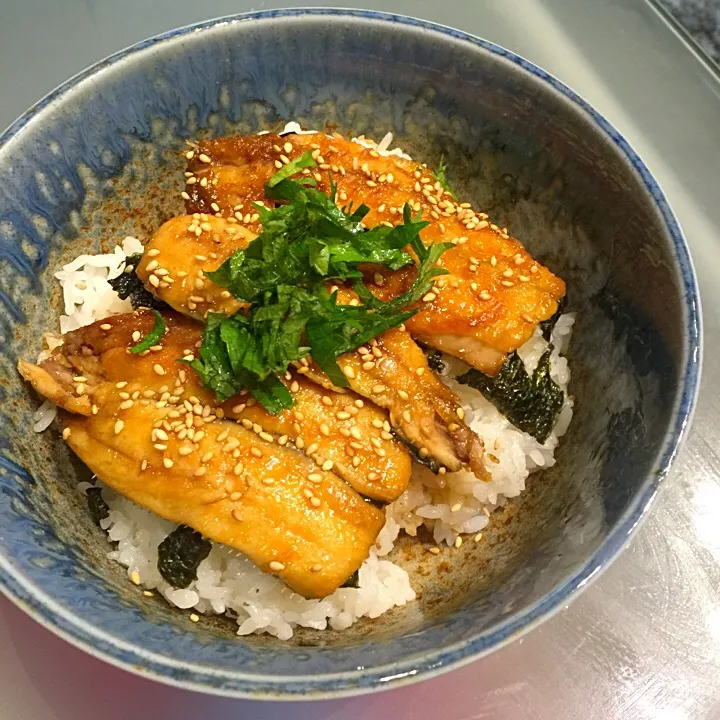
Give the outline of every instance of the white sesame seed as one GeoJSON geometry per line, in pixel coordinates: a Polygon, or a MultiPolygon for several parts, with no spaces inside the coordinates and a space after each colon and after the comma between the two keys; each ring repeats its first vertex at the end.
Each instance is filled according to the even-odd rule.
{"type": "Polygon", "coordinates": [[[153,365],[153,369],[156,374],[161,376],[165,375],[165,371],[163,367],[159,364],[158,365],[157,363],[153,365]]]}
{"type": "Polygon", "coordinates": [[[271,561],[269,564],[269,569],[274,572],[279,572],[285,569],[285,565],[283,563],[276,561],[271,561]]]}
{"type": "Polygon", "coordinates": [[[125,422],[121,420],[117,420],[115,423],[114,428],[114,434],[118,434],[123,430],[125,422]]]}
{"type": "Polygon", "coordinates": [[[62,437],[65,441],[66,440],[70,437],[71,433],[71,428],[67,427],[63,429],[62,433],[62,437]]]}
{"type": "Polygon", "coordinates": [[[140,585],[140,581],[141,582],[139,573],[137,570],[133,570],[130,575],[130,579],[132,583],[136,585],[140,585]]]}

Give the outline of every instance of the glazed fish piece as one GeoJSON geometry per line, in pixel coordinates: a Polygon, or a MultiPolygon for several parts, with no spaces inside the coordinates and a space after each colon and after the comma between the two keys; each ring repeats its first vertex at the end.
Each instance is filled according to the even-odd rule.
{"type": "MultiPolygon", "coordinates": [[[[269,432],[287,436],[307,448],[317,447],[313,453],[336,464],[336,471],[358,491],[374,499],[392,501],[403,492],[409,481],[411,463],[407,453],[396,440],[387,437],[387,416],[376,407],[356,404],[360,398],[353,393],[343,396],[333,390],[322,392],[311,383],[290,376],[287,383],[291,390],[296,387],[295,407],[274,417],[260,407],[245,404],[242,414],[251,424],[260,424],[269,432]],[[359,433],[366,439],[363,443],[356,437],[359,433]]],[[[214,270],[239,247],[245,247],[255,236],[236,225],[212,216],[197,219],[206,230],[196,233],[192,216],[169,219],[151,238],[137,267],[137,274],[151,292],[175,309],[192,318],[203,320],[209,311],[227,314],[236,312],[244,306],[205,276],[205,271],[214,270]]],[[[196,337],[186,346],[193,350],[201,338],[201,327],[195,325],[196,337]]],[[[230,401],[223,406],[228,410],[241,407],[243,403],[230,401]]]]}
{"type": "MultiPolygon", "coordinates": [[[[418,460],[436,471],[456,471],[468,466],[479,479],[488,479],[482,440],[464,422],[465,414],[459,399],[452,390],[435,376],[428,366],[426,356],[407,333],[398,329],[390,329],[353,353],[342,355],[338,361],[353,390],[389,412],[390,423],[402,439],[411,446],[418,460]]],[[[313,362],[300,363],[298,370],[322,385],[331,386],[330,380],[313,362]]]]}
{"type": "MultiPolygon", "coordinates": [[[[109,319],[66,335],[66,344],[42,367],[21,360],[19,370],[42,393],[56,383],[63,391],[51,390],[50,398],[88,397],[89,414],[75,414],[76,403],[67,401],[63,435],[73,450],[105,484],[166,519],[192,527],[210,539],[240,550],[264,570],[280,576],[291,588],[307,597],[325,597],[347,580],[365,560],[384,522],[384,513],[365,501],[334,473],[321,469],[312,459],[225,418],[220,408],[213,408],[185,390],[190,375],[176,359],[194,336],[187,321],[178,320],[177,345],[165,345],[142,356],[127,353],[134,332],[147,333],[154,322],[150,313],[142,312],[109,319]],[[60,366],[70,373],[57,372],[60,366]]],[[[168,317],[170,328],[175,319],[168,317]]]]}
{"type": "MultiPolygon", "coordinates": [[[[350,353],[339,358],[340,367],[352,367],[352,376],[347,375],[350,389],[390,412],[390,424],[426,463],[435,458],[435,469],[442,467],[455,471],[467,465],[480,477],[487,477],[482,442],[464,423],[459,399],[430,372],[425,356],[406,332],[395,329],[380,336],[371,349],[365,348],[368,358],[363,359],[363,353],[350,353]]],[[[205,276],[206,271],[214,270],[237,249],[254,237],[251,233],[227,233],[236,226],[225,219],[207,215],[202,222],[207,229],[199,234],[188,228],[192,215],[166,222],[152,237],[136,270],[148,289],[177,310],[191,317],[204,317],[208,311],[228,313],[240,308],[241,304],[222,296],[221,289],[205,276]],[[162,277],[176,281],[162,284],[148,279],[159,271],[162,277]],[[209,248],[213,248],[214,257],[209,257],[209,248]],[[197,247],[202,249],[198,259],[197,247]]],[[[299,364],[297,369],[329,390],[338,391],[324,374],[315,366],[299,364]]],[[[340,302],[350,302],[355,295],[343,289],[339,296],[340,302]]]]}
{"type": "MultiPolygon", "coordinates": [[[[278,135],[240,136],[199,142],[187,168],[198,181],[188,186],[186,206],[190,212],[212,212],[215,207],[223,216],[242,222],[251,229],[258,230],[252,203],[264,198],[264,184],[284,163],[284,158],[293,160],[307,150],[312,151],[320,167],[303,171],[314,176],[321,191],[329,192],[328,172],[337,186],[339,205],[351,201],[356,206],[364,202],[371,210],[364,221],[369,228],[383,222],[401,222],[403,205],[407,202],[431,224],[421,234],[426,244],[450,240],[456,246],[443,254],[438,264],[450,273],[437,279],[420,312],[405,324],[412,337],[461,359],[491,376],[499,371],[507,355],[531,338],[537,324],[553,316],[565,291],[565,283],[538,262],[507,231],[492,224],[484,213],[476,213],[468,203],[458,203],[427,167],[398,156],[385,156],[339,136],[319,133],[306,135],[278,135]]],[[[376,295],[387,301],[408,289],[417,274],[413,266],[394,272],[368,268],[367,281],[376,295]]]]}
{"type": "Polygon", "coordinates": [[[279,437],[279,443],[287,438],[325,469],[331,469],[345,480],[360,494],[379,501],[390,502],[398,498],[407,487],[412,469],[410,454],[404,444],[393,435],[386,413],[377,406],[366,402],[353,392],[338,392],[321,386],[304,378],[300,374],[290,373],[285,382],[295,401],[295,406],[272,416],[251,398],[239,403],[237,399],[222,404],[227,416],[239,418],[246,428],[261,427],[279,437]]]}
{"type": "MultiPolygon", "coordinates": [[[[294,407],[273,416],[244,392],[218,405],[213,393],[202,387],[199,377],[190,369],[179,365],[180,379],[184,392],[176,399],[165,375],[151,374],[142,381],[145,393],[170,394],[170,405],[188,397],[194,405],[208,406],[226,418],[235,420],[252,431],[281,445],[292,444],[326,470],[332,470],[361,494],[376,500],[390,502],[400,496],[407,486],[411,473],[411,458],[405,446],[388,432],[387,414],[377,406],[364,402],[355,393],[327,391],[299,375],[290,374],[283,379],[295,402],[294,407]]],[[[29,366],[25,371],[32,375],[35,385],[47,389],[54,384],[44,378],[48,369],[61,381],[54,385],[71,389],[63,391],[78,408],[73,412],[90,415],[93,377],[105,372],[96,368],[97,356],[109,357],[121,364],[126,363],[127,347],[133,343],[132,333],[137,333],[138,317],[145,324],[147,313],[142,311],[103,323],[97,323],[81,330],[82,346],[71,353],[72,368],[65,367],[53,357],[40,368],[29,366]],[[78,398],[73,395],[71,380],[79,371],[89,378],[82,384],[91,392],[78,398]],[[101,326],[111,324],[112,330],[100,330],[101,326]],[[90,356],[81,347],[92,348],[90,356]]],[[[167,329],[162,341],[163,352],[173,352],[176,358],[190,358],[201,338],[202,326],[173,313],[166,313],[167,329]]],[[[77,341],[74,334],[67,337],[65,348],[72,348],[77,341]]]]}
{"type": "Polygon", "coordinates": [[[257,235],[239,225],[213,215],[199,214],[175,217],[164,223],[152,236],[136,269],[136,273],[149,291],[175,309],[196,320],[203,321],[210,310],[228,315],[234,314],[244,306],[227,291],[206,279],[204,272],[216,269],[239,248],[245,248],[257,235]]]}

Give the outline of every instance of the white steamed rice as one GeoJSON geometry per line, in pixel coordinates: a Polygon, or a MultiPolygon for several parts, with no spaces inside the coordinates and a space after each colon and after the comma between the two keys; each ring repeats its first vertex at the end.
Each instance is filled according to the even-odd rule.
{"type": "MultiPolygon", "coordinates": [[[[341,588],[322,600],[308,600],[290,590],[276,577],[262,572],[248,559],[229,548],[214,544],[209,556],[199,565],[197,578],[187,589],[177,590],[164,581],[157,569],[158,545],[175,526],[105,487],[102,494],[111,509],[108,518],[101,523],[110,540],[118,544],[107,556],[125,566],[132,582],[160,593],[174,606],[206,614],[229,614],[237,619],[239,635],[265,632],[285,640],[292,636],[294,627],[343,630],[362,617],[372,618],[415,599],[408,573],[397,564],[381,558],[391,552],[401,530],[414,537],[424,524],[438,544],[457,545],[464,534],[473,534],[478,540],[493,510],[521,493],[531,472],[554,465],[554,451],[572,419],[573,400],[566,393],[571,374],[565,356],[575,318],[569,313],[560,318],[552,333],[551,377],[565,392],[565,400],[553,432],[543,445],[510,424],[478,391],[456,383],[453,378],[468,367],[456,359],[445,357],[444,379],[462,399],[468,424],[484,440],[487,453],[497,462],[486,460],[492,480],[487,483],[464,471],[438,476],[417,465],[407,491],[386,509],[387,520],[368,559],[360,566],[358,588],[341,588]]],[[[129,236],[109,254],[82,255],[54,275],[62,284],[65,314],[59,319],[62,334],[109,316],[131,311],[130,302],[119,298],[108,282],[124,271],[126,257],[142,251],[142,243],[129,236]]],[[[532,372],[548,345],[539,330],[518,351],[528,371],[532,372]]],[[[57,409],[47,400],[34,414],[34,429],[40,433],[52,423],[57,409]]],[[[389,150],[393,135],[389,134],[378,144],[361,136],[352,140],[381,153],[406,157],[400,149],[389,150]]],[[[40,361],[63,342],[60,335],[47,334],[40,361]]],[[[291,122],[282,132],[298,132],[291,122]]],[[[90,485],[82,482],[80,488],[84,493],[90,485]]]]}

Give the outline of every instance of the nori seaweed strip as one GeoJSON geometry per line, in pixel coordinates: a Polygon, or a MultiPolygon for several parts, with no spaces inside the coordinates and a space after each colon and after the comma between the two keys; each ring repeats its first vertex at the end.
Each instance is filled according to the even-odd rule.
{"type": "Polygon", "coordinates": [[[427,358],[428,365],[430,369],[438,373],[443,372],[445,368],[445,364],[442,358],[442,354],[439,350],[435,350],[428,353],[427,358]]]}
{"type": "Polygon", "coordinates": [[[136,275],[135,270],[142,257],[142,254],[136,254],[127,258],[126,263],[126,267],[133,267],[132,272],[125,272],[108,282],[118,294],[121,299],[125,299],[129,298],[133,308],[145,307],[161,311],[169,309],[169,306],[164,302],[158,299],[147,290],[138,276],[136,275]]]}
{"type": "Polygon", "coordinates": [[[439,462],[430,456],[425,457],[421,457],[419,450],[416,445],[407,440],[403,435],[394,428],[391,428],[390,432],[395,438],[406,446],[415,460],[429,469],[435,474],[438,474],[441,466],[439,462]]]}
{"type": "Polygon", "coordinates": [[[109,514],[109,507],[103,498],[99,487],[92,487],[87,490],[86,493],[87,502],[90,514],[95,523],[99,525],[101,520],[103,520],[107,518],[109,514]]]}
{"type": "Polygon", "coordinates": [[[211,549],[211,542],[205,538],[198,532],[187,526],[181,524],[161,542],[158,548],[158,569],[163,578],[175,588],[182,589],[188,587],[197,577],[197,569],[199,565],[208,555],[211,549]]]}
{"type": "Polygon", "coordinates": [[[551,432],[564,401],[564,394],[551,378],[549,373],[552,348],[551,345],[541,357],[531,378],[527,372],[521,359],[515,351],[509,355],[497,376],[493,378],[475,369],[470,370],[457,378],[458,382],[468,385],[478,390],[514,425],[521,430],[531,435],[541,443],[546,441],[551,432]]]}
{"type": "Polygon", "coordinates": [[[359,571],[355,571],[342,585],[341,587],[346,588],[359,588],[359,571]]]}
{"type": "Polygon", "coordinates": [[[548,341],[550,340],[552,331],[559,318],[565,311],[567,304],[567,294],[559,300],[556,312],[548,319],[539,323],[544,339],[548,341]]]}

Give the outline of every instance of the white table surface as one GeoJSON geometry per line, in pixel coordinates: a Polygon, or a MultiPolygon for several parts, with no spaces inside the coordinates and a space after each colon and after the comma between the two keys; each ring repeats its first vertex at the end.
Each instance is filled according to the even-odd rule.
{"type": "MultiPolygon", "coordinates": [[[[691,435],[651,515],[630,546],[602,578],[572,604],[529,635],[489,657],[438,678],[405,688],[355,699],[285,705],[213,698],[153,683],[92,658],[48,632],[5,600],[0,598],[0,720],[107,720],[155,718],[191,719],[394,720],[491,720],[606,718],[610,720],[680,720],[720,718],[720,494],[717,432],[720,410],[720,371],[713,350],[720,350],[720,287],[715,272],[720,256],[720,82],[642,0],[494,0],[457,1],[365,0],[365,6],[410,14],[462,28],[510,48],[548,69],[581,93],[627,136],[660,180],[686,232],[698,270],[704,307],[706,356],[699,406],[691,435]]],[[[0,126],[5,126],[53,86],[105,55],[160,31],[214,16],[284,4],[220,0],[193,3],[186,0],[19,0],[5,3],[0,16],[0,126]]]]}

